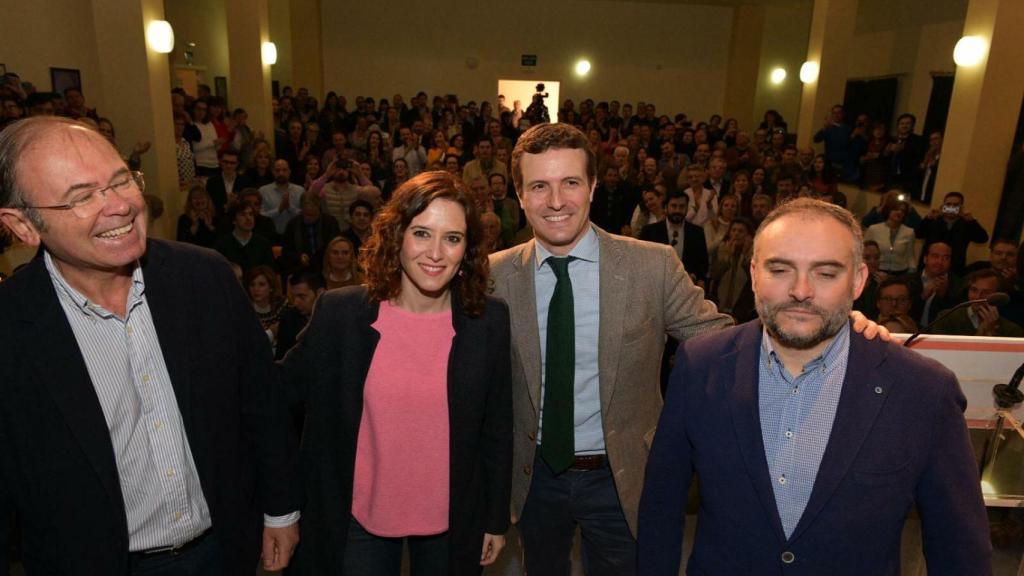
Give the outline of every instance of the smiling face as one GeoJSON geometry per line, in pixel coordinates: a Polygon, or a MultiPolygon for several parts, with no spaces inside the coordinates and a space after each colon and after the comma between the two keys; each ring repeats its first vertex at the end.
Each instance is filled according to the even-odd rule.
{"type": "Polygon", "coordinates": [[[87,209],[40,211],[45,225],[40,230],[17,209],[0,209],[0,217],[26,244],[33,245],[44,244],[66,277],[91,275],[112,273],[128,274],[135,262],[145,253],[147,223],[142,192],[131,179],[122,158],[103,136],[84,126],[59,124],[32,135],[33,140],[24,150],[18,164],[17,179],[27,205],[48,206],[66,204],[94,195],[87,209]],[[118,190],[92,191],[129,179],[128,185],[118,190]]]}
{"type": "Polygon", "coordinates": [[[459,269],[466,251],[466,238],[467,234],[466,213],[462,205],[448,199],[438,199],[431,202],[422,213],[413,218],[404,232],[400,256],[402,272],[401,283],[401,299],[403,303],[436,301],[448,297],[450,282],[459,269]]]}
{"type": "Polygon", "coordinates": [[[589,182],[587,174],[587,154],[581,149],[564,148],[560,149],[553,148],[538,154],[523,154],[520,163],[522,174],[522,188],[519,192],[521,205],[534,231],[536,240],[554,255],[563,256],[569,253],[586,233],[589,226],[589,210],[596,182],[589,182]]]}
{"type": "Polygon", "coordinates": [[[866,278],[866,265],[855,261],[854,236],[844,225],[828,216],[805,213],[794,213],[779,217],[762,230],[757,237],[750,272],[758,313],[777,345],[795,350],[809,350],[824,345],[846,322],[854,300],[861,294],[866,278]]]}

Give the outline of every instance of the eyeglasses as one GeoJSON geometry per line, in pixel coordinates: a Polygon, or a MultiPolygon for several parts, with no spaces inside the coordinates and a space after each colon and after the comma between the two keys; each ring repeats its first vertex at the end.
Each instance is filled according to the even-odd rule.
{"type": "Polygon", "coordinates": [[[106,198],[108,191],[113,191],[121,198],[126,200],[140,197],[146,188],[142,172],[134,171],[118,175],[106,186],[84,190],[73,200],[67,204],[44,206],[33,206],[24,204],[20,207],[24,209],[70,211],[78,218],[87,219],[96,215],[103,206],[101,199],[106,198]]]}

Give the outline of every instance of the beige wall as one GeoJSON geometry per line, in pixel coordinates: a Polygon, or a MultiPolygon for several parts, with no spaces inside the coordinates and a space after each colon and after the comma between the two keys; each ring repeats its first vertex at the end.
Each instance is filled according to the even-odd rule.
{"type": "MultiPolygon", "coordinates": [[[[214,89],[214,78],[218,76],[228,77],[229,71],[228,46],[226,27],[227,26],[223,0],[164,0],[165,17],[174,29],[175,37],[174,51],[169,55],[171,75],[177,66],[185,66],[184,52],[188,42],[195,42],[193,65],[199,71],[202,82],[214,89]]],[[[172,76],[172,86],[176,85],[172,76]]]]}
{"type": "Polygon", "coordinates": [[[767,4],[765,13],[764,28],[762,35],[761,61],[754,107],[755,116],[753,124],[740,118],[741,127],[755,128],[760,123],[765,110],[776,109],[788,123],[791,131],[795,131],[799,112],[802,88],[798,75],[800,65],[804,62],[807,51],[812,12],[812,3],[808,1],[799,1],[787,4],[767,4]],[[769,74],[776,66],[787,69],[787,77],[781,85],[773,85],[769,80],[769,74]]]}
{"type": "Polygon", "coordinates": [[[693,117],[705,118],[722,107],[732,14],[732,8],[658,3],[569,0],[557,2],[525,0],[514,7],[471,0],[450,0],[440,12],[437,4],[412,0],[393,0],[384,11],[375,2],[322,2],[322,28],[324,89],[338,91],[352,101],[356,95],[390,96],[397,91],[408,97],[421,89],[431,95],[455,91],[464,100],[495,100],[497,79],[559,79],[562,98],[620,99],[624,102],[651,99],[657,104],[659,113],[683,111],[693,117]],[[578,79],[571,70],[578,57],[588,57],[594,68],[586,79],[578,79]],[[519,66],[521,54],[537,54],[538,66],[528,71],[519,66]],[[471,57],[477,67],[466,66],[471,57]]]}
{"type": "Polygon", "coordinates": [[[281,88],[291,85],[293,77],[292,71],[293,65],[293,54],[291,38],[291,29],[290,4],[289,0],[267,0],[269,15],[269,26],[270,40],[275,43],[278,53],[277,63],[271,67],[271,79],[280,83],[281,88]]]}
{"type": "Polygon", "coordinates": [[[0,63],[5,64],[8,71],[18,72],[24,82],[31,82],[42,91],[51,91],[50,67],[80,69],[87,105],[103,110],[103,96],[99,78],[98,59],[91,2],[79,0],[49,0],[45,2],[4,1],[0,21],[0,63]]]}

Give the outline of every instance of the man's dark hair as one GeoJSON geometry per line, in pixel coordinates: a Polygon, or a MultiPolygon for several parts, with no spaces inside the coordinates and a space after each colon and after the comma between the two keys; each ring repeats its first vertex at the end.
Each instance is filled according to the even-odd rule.
{"type": "Polygon", "coordinates": [[[540,154],[551,149],[578,149],[584,152],[586,156],[586,167],[588,182],[588,186],[596,182],[597,164],[596,156],[590,146],[585,134],[576,127],[561,123],[544,123],[531,127],[520,136],[512,153],[511,160],[512,177],[516,189],[521,193],[523,185],[523,177],[521,163],[524,154],[540,154]]]}
{"type": "Polygon", "coordinates": [[[911,124],[912,126],[916,125],[916,117],[914,114],[910,113],[903,113],[898,116],[897,121],[898,122],[905,118],[909,118],[911,120],[911,124]]]}
{"type": "Polygon", "coordinates": [[[996,271],[991,268],[983,268],[972,272],[967,275],[964,280],[964,286],[969,287],[978,281],[991,278],[995,278],[1001,282],[1002,282],[1002,277],[996,271]]]}
{"type": "Polygon", "coordinates": [[[752,236],[756,233],[756,227],[752,221],[748,218],[744,217],[735,217],[729,226],[737,224],[743,225],[747,229],[747,233],[752,236]]]}
{"type": "Polygon", "coordinates": [[[776,184],[783,181],[788,181],[795,184],[795,177],[791,173],[787,172],[780,172],[776,178],[776,184]]]}
{"type": "Polygon", "coordinates": [[[236,218],[238,214],[247,209],[252,209],[255,217],[257,213],[256,209],[254,209],[249,205],[245,203],[240,201],[235,203],[229,207],[227,213],[232,223],[233,223],[236,218]]]}
{"type": "Polygon", "coordinates": [[[25,105],[28,108],[32,108],[52,102],[54,99],[54,93],[48,92],[36,92],[31,94],[26,98],[25,105]]]}
{"type": "Polygon", "coordinates": [[[303,268],[294,272],[288,276],[288,285],[293,287],[305,284],[315,293],[325,288],[323,276],[307,268],[303,268]]]}
{"type": "Polygon", "coordinates": [[[354,215],[355,210],[360,207],[366,208],[372,215],[374,211],[373,205],[367,201],[362,199],[357,199],[351,203],[348,209],[349,215],[350,217],[354,215]]]}
{"type": "Polygon", "coordinates": [[[672,188],[668,193],[666,197],[666,206],[669,201],[676,199],[684,199],[688,204],[690,201],[689,195],[688,197],[683,190],[678,188],[672,188]]]}
{"type": "Polygon", "coordinates": [[[74,91],[79,93],[80,94],[84,94],[82,90],[79,86],[68,86],[70,87],[66,87],[63,91],[65,98],[67,97],[68,93],[74,91]]]}
{"type": "Polygon", "coordinates": [[[961,202],[962,205],[965,201],[964,195],[962,193],[955,191],[953,191],[948,193],[944,196],[944,200],[948,198],[953,197],[959,198],[961,202]]]}
{"type": "Polygon", "coordinates": [[[488,183],[495,178],[500,178],[503,185],[506,183],[506,179],[504,175],[498,172],[497,172],[490,174],[488,177],[488,183]]]}
{"type": "Polygon", "coordinates": [[[876,293],[879,294],[885,289],[891,286],[897,285],[905,287],[909,294],[911,290],[910,284],[907,275],[901,275],[897,276],[887,276],[879,285],[876,293]]]}

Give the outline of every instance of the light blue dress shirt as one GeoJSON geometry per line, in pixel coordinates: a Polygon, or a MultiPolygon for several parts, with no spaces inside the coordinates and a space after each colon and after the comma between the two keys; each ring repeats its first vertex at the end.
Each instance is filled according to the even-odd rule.
{"type": "MultiPolygon", "coordinates": [[[[598,354],[600,319],[599,240],[592,226],[568,255],[574,258],[568,266],[573,295],[575,330],[574,413],[574,428],[575,452],[582,455],[604,453],[605,449],[601,411],[598,354]]],[[[541,357],[542,398],[546,359],[546,337],[549,305],[556,283],[555,273],[545,261],[553,255],[539,243],[535,241],[535,285],[541,357]]],[[[540,415],[541,429],[543,420],[543,404],[540,415]]],[[[538,429],[538,444],[541,440],[541,433],[538,429]]]]}
{"type": "Polygon", "coordinates": [[[795,377],[790,375],[775,352],[767,332],[763,331],[758,384],[760,422],[765,452],[779,515],[787,538],[792,535],[808,503],[814,484],[832,429],[848,363],[850,335],[849,322],[845,324],[822,354],[805,365],[803,373],[795,377]]]}

